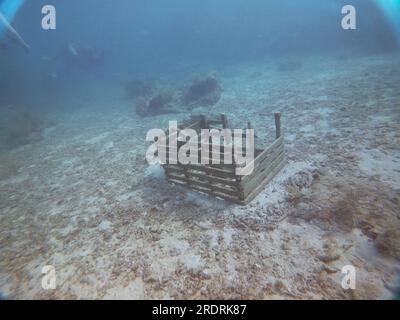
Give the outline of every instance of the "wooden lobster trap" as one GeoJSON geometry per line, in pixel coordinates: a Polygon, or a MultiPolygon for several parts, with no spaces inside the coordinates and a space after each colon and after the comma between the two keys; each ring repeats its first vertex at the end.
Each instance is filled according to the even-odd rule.
{"type": "MultiPolygon", "coordinates": [[[[276,138],[273,143],[264,149],[259,149],[254,145],[254,159],[247,166],[251,165],[254,169],[250,175],[238,175],[236,169],[240,166],[236,163],[226,163],[222,160],[221,164],[171,164],[167,161],[163,166],[168,180],[172,183],[190,188],[196,191],[204,193],[236,203],[245,205],[254,199],[286,164],[283,134],[281,136],[280,113],[275,113],[276,138]]],[[[180,126],[179,130],[188,129],[194,129],[200,134],[201,129],[215,129],[220,130],[229,128],[227,116],[222,115],[218,118],[210,118],[203,115],[197,117],[193,117],[188,126],[180,126]]],[[[220,159],[224,159],[223,151],[226,146],[221,144],[218,148],[220,159]]],[[[209,154],[215,153],[215,149],[210,145],[209,154]]],[[[178,150],[182,143],[178,141],[178,150]]],[[[241,137],[246,140],[246,133],[241,137]]],[[[167,153],[172,147],[167,147],[167,153]]],[[[202,153],[199,147],[198,152],[202,153]]],[[[248,129],[251,126],[249,122],[248,129]]]]}

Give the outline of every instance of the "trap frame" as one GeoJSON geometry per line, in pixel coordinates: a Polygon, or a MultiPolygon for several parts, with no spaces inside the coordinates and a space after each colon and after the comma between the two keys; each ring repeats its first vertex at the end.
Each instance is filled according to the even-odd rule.
{"type": "MultiPolygon", "coordinates": [[[[220,164],[216,165],[210,164],[206,165],[200,164],[164,164],[163,167],[168,181],[175,184],[187,187],[196,191],[227,200],[238,204],[245,205],[252,201],[276,175],[286,165],[286,159],[284,147],[284,139],[281,133],[281,113],[275,113],[276,140],[265,149],[258,149],[255,145],[255,150],[254,159],[250,165],[254,165],[254,169],[252,173],[244,176],[236,174],[237,164],[220,164]]],[[[207,118],[204,114],[193,118],[188,127],[180,127],[180,129],[193,129],[200,133],[201,129],[215,129],[219,130],[229,128],[228,120],[226,115],[221,114],[219,118],[207,118]]],[[[218,145],[218,150],[223,151],[224,145],[218,145]]],[[[219,158],[224,160],[224,154],[220,151],[219,158]]],[[[210,152],[213,152],[212,146],[210,143],[210,152]]],[[[242,138],[245,139],[247,135],[243,134],[242,138]]],[[[248,129],[252,125],[248,122],[248,129]]]]}

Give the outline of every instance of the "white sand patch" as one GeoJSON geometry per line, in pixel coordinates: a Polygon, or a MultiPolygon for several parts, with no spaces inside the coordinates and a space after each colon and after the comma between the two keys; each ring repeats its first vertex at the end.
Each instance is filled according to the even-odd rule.
{"type": "Polygon", "coordinates": [[[89,196],[83,199],[82,198],[81,205],[87,204],[86,205],[90,206],[97,205],[104,205],[106,203],[106,199],[101,197],[89,196]]]}
{"type": "Polygon", "coordinates": [[[74,166],[79,162],[80,162],[79,158],[75,157],[71,157],[73,158],[68,158],[62,161],[61,165],[64,167],[69,167],[74,166]]]}
{"type": "Polygon", "coordinates": [[[85,209],[85,210],[88,214],[93,215],[95,215],[100,212],[100,208],[96,206],[91,206],[85,209]]]}
{"type": "Polygon", "coordinates": [[[208,242],[210,250],[211,249],[218,249],[219,245],[219,241],[218,243],[219,238],[219,234],[218,230],[212,229],[210,231],[209,229],[206,233],[208,237],[208,242]]]}
{"type": "MultiPolygon", "coordinates": [[[[226,202],[216,198],[210,197],[209,195],[198,192],[191,190],[186,190],[186,197],[183,202],[184,203],[189,205],[196,206],[206,209],[219,210],[223,210],[226,205],[226,202]]],[[[200,228],[206,229],[206,227],[201,226],[201,223],[199,223],[200,228]]]]}
{"type": "Polygon", "coordinates": [[[232,242],[233,238],[234,233],[235,235],[235,231],[234,229],[225,227],[223,231],[223,241],[225,246],[229,246],[232,242]]]}
{"type": "Polygon", "coordinates": [[[304,224],[296,225],[284,221],[280,223],[279,227],[263,237],[260,238],[259,242],[255,244],[258,249],[262,258],[263,258],[265,267],[270,271],[266,275],[272,283],[276,280],[282,281],[289,290],[291,289],[291,284],[298,274],[302,274],[305,278],[313,273],[318,263],[315,259],[315,253],[322,249],[323,244],[322,240],[324,233],[317,227],[304,224]]]}
{"type": "Polygon", "coordinates": [[[114,142],[111,141],[111,142],[106,143],[103,148],[103,151],[108,151],[114,147],[114,142]]]}
{"type": "Polygon", "coordinates": [[[145,172],[146,176],[147,176],[158,179],[163,179],[165,178],[165,174],[163,169],[161,165],[157,164],[153,164],[155,165],[150,165],[147,167],[145,172]]]}
{"type": "Polygon", "coordinates": [[[105,186],[111,188],[113,188],[117,186],[118,185],[118,181],[114,180],[107,180],[104,185],[105,186]]]}
{"type": "Polygon", "coordinates": [[[128,192],[130,193],[126,193],[116,197],[115,200],[122,203],[129,201],[129,200],[134,198],[136,196],[136,192],[128,192]]]}
{"type": "Polygon", "coordinates": [[[30,175],[25,175],[25,174],[23,175],[18,175],[4,180],[8,183],[6,184],[21,184],[31,179],[32,178],[28,176],[30,175]]]}
{"type": "Polygon", "coordinates": [[[75,228],[72,224],[68,224],[68,226],[62,229],[58,230],[59,232],[62,236],[66,236],[71,233],[71,232],[75,230],[75,228]]]}
{"type": "MultiPolygon", "coordinates": [[[[316,109],[313,110],[317,113],[319,113],[324,116],[328,116],[333,112],[335,111],[331,108],[327,107],[320,107],[316,109]]],[[[327,97],[325,96],[320,100],[326,101],[327,99],[327,97]]],[[[320,98],[322,98],[321,96],[320,98]]]]}
{"type": "Polygon", "coordinates": [[[84,143],[87,144],[96,144],[107,138],[109,135],[109,133],[103,133],[103,134],[96,136],[90,139],[85,140],[84,143]]]}
{"type": "Polygon", "coordinates": [[[228,260],[226,265],[227,277],[227,282],[233,285],[237,282],[238,274],[238,273],[236,269],[236,262],[234,258],[230,256],[229,255],[228,260]]]}
{"type": "Polygon", "coordinates": [[[112,224],[111,222],[107,220],[104,220],[99,224],[98,229],[101,231],[106,231],[112,228],[112,224]]]}
{"type": "Polygon", "coordinates": [[[50,208],[48,212],[47,210],[47,214],[52,216],[55,215],[59,215],[68,209],[64,206],[55,206],[51,208],[50,208]]]}
{"type": "Polygon", "coordinates": [[[305,137],[314,137],[321,134],[321,133],[325,134],[330,132],[334,132],[337,131],[333,128],[331,128],[327,120],[325,119],[321,119],[323,120],[318,120],[311,124],[300,127],[299,131],[303,133],[305,137]]]}
{"type": "MultiPolygon", "coordinates": [[[[175,273],[177,269],[178,261],[177,257],[169,257],[167,256],[163,257],[155,256],[149,268],[149,270],[145,271],[149,273],[144,277],[144,282],[154,282],[163,283],[171,279],[171,278],[175,273]]],[[[185,257],[187,256],[182,256],[185,257]]]]}
{"type": "Polygon", "coordinates": [[[204,267],[204,263],[202,260],[200,255],[192,254],[188,254],[190,255],[185,255],[181,256],[179,260],[188,271],[195,273],[199,272],[204,267]]]}
{"type": "Polygon", "coordinates": [[[181,254],[186,251],[190,248],[190,246],[188,242],[184,240],[176,239],[176,235],[167,235],[169,236],[164,236],[159,242],[160,245],[162,249],[163,250],[170,254],[181,254]]]}
{"type": "Polygon", "coordinates": [[[313,161],[315,161],[317,163],[323,162],[327,160],[328,158],[329,157],[325,154],[319,153],[314,153],[312,157],[313,161]]]}
{"type": "Polygon", "coordinates": [[[298,133],[294,133],[292,134],[286,134],[285,137],[285,141],[287,142],[291,142],[295,141],[297,134],[298,133]]]}
{"type": "Polygon", "coordinates": [[[104,297],[105,300],[141,300],[145,299],[145,290],[143,281],[139,278],[137,278],[126,287],[116,287],[111,289],[107,291],[106,295],[104,297]]]}
{"type": "Polygon", "coordinates": [[[315,132],[316,126],[315,128],[315,124],[309,125],[303,125],[299,130],[304,133],[310,133],[315,132]]]}
{"type": "MultiPolygon", "coordinates": [[[[255,201],[259,203],[258,206],[267,206],[283,204],[285,200],[286,194],[286,189],[285,184],[289,177],[293,176],[298,173],[305,170],[312,170],[316,168],[311,162],[305,161],[290,161],[267,186],[256,198],[255,201]]],[[[235,212],[241,211],[246,213],[247,207],[235,209],[235,212]]]]}
{"type": "Polygon", "coordinates": [[[86,248],[82,248],[84,249],[80,251],[79,254],[80,257],[84,257],[88,256],[93,253],[93,248],[91,247],[84,247],[86,248]]]}

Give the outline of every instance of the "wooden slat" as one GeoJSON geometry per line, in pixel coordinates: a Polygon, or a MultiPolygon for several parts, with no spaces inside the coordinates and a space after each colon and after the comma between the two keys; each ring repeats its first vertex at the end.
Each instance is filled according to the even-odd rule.
{"type": "Polygon", "coordinates": [[[222,177],[226,177],[231,179],[235,178],[234,170],[233,169],[231,165],[216,165],[210,166],[212,165],[193,164],[189,164],[187,165],[181,165],[187,167],[187,169],[190,169],[198,171],[202,171],[210,174],[214,174],[217,176],[222,177]]]}
{"type": "Polygon", "coordinates": [[[223,125],[224,130],[225,129],[229,127],[229,122],[227,117],[226,114],[221,114],[220,117],[221,121],[223,125]]]}
{"type": "Polygon", "coordinates": [[[210,164],[205,165],[201,164],[201,156],[199,153],[198,158],[198,162],[200,163],[192,164],[193,163],[187,164],[183,164],[179,163],[179,159],[177,159],[177,163],[169,163],[169,154],[167,151],[166,156],[166,163],[162,164],[165,166],[170,166],[168,165],[177,166],[175,165],[181,166],[185,166],[189,165],[192,166],[196,166],[196,170],[204,170],[198,167],[201,166],[206,166],[207,168],[220,170],[221,171],[230,173],[234,174],[235,173],[236,165],[233,163],[224,163],[224,158],[220,154],[220,159],[219,164],[213,164],[212,161],[212,155],[214,154],[209,154],[209,159],[208,163],[210,164]]]}
{"type": "MultiPolygon", "coordinates": [[[[210,154],[212,154],[219,155],[223,160],[225,149],[226,148],[230,149],[232,153],[232,156],[234,156],[234,150],[233,145],[229,145],[225,147],[223,144],[219,145],[217,145],[209,144],[207,149],[209,150],[210,154]],[[214,148],[215,149],[220,151],[214,152],[213,152],[214,148]]],[[[179,144],[178,147],[172,146],[172,147],[167,144],[166,147],[166,151],[168,155],[169,150],[172,150],[174,152],[178,152],[179,148],[179,144]]],[[[255,154],[258,155],[264,151],[261,149],[255,149],[255,154]]],[[[199,141],[199,146],[196,148],[199,152],[199,157],[201,154],[201,146],[199,141]]],[[[246,148],[244,145],[242,149],[242,154],[246,154],[246,148]]],[[[182,142],[181,142],[182,145],[186,143],[182,142]]]]}
{"type": "MultiPolygon", "coordinates": [[[[190,186],[190,188],[198,192],[203,193],[216,197],[221,198],[230,202],[232,202],[240,204],[245,204],[245,202],[240,200],[235,196],[225,195],[227,194],[222,194],[217,192],[204,189],[200,187],[192,186],[190,186]]],[[[170,180],[170,182],[175,183],[182,186],[187,186],[187,184],[177,180],[178,181],[170,180]]]]}
{"type": "MultiPolygon", "coordinates": [[[[220,130],[224,128],[222,128],[214,125],[210,125],[209,128],[212,129],[220,130]]],[[[222,123],[221,124],[222,126],[222,123]]]]}
{"type": "Polygon", "coordinates": [[[225,187],[221,186],[211,185],[209,183],[187,178],[188,177],[175,175],[170,175],[168,180],[176,180],[187,183],[188,187],[196,186],[213,191],[214,191],[236,197],[238,196],[238,192],[232,188],[225,187]]]}
{"type": "MultiPolygon", "coordinates": [[[[220,146],[220,152],[213,152],[211,146],[209,149],[209,158],[211,163],[212,157],[213,156],[215,156],[218,160],[218,156],[220,160],[222,165],[224,165],[224,147],[220,146]]],[[[166,151],[166,155],[168,156],[170,150],[175,153],[177,153],[179,149],[174,147],[168,147],[167,145],[166,151]]],[[[259,149],[255,149],[255,157],[257,157],[264,150],[259,149]]],[[[199,162],[201,161],[201,157],[202,153],[201,149],[198,149],[198,156],[199,162]]],[[[242,155],[243,157],[246,153],[246,149],[242,149],[242,155]]],[[[234,150],[232,150],[232,162],[234,162],[234,150]]],[[[232,163],[230,164],[227,165],[237,166],[232,163]]]]}
{"type": "Polygon", "coordinates": [[[285,159],[279,163],[269,174],[251,193],[247,196],[243,202],[244,205],[247,204],[253,200],[265,187],[282,169],[286,164],[286,159],[285,159]]]}
{"type": "Polygon", "coordinates": [[[242,177],[242,183],[246,184],[247,183],[255,177],[259,172],[263,170],[265,166],[266,166],[272,161],[281,153],[285,150],[284,149],[283,145],[278,146],[280,147],[274,149],[271,153],[267,154],[264,154],[262,161],[255,163],[254,164],[253,173],[242,177]]]}
{"type": "Polygon", "coordinates": [[[201,176],[200,180],[189,173],[186,174],[188,175],[184,175],[177,173],[169,173],[168,177],[172,179],[176,179],[183,180],[191,184],[197,184],[202,187],[205,188],[214,189],[212,188],[217,188],[222,192],[233,192],[236,194],[237,189],[236,185],[231,186],[227,185],[223,185],[217,182],[216,183],[212,183],[209,181],[203,181],[209,177],[207,176],[201,176]]]}
{"type": "Polygon", "coordinates": [[[164,170],[170,170],[183,172],[185,170],[191,170],[200,171],[202,175],[203,173],[204,175],[208,174],[211,175],[215,174],[218,177],[234,180],[236,180],[236,176],[234,174],[235,171],[230,169],[232,169],[230,165],[218,165],[218,164],[206,167],[210,169],[211,170],[208,170],[206,174],[206,169],[202,169],[197,166],[202,166],[200,165],[191,165],[171,164],[165,164],[164,166],[163,164],[164,170]],[[193,166],[196,166],[196,169],[193,169],[193,166]],[[217,174],[222,173],[222,176],[217,174]],[[215,169],[217,170],[212,170],[215,169]]]}
{"type": "Polygon", "coordinates": [[[183,172],[183,166],[179,165],[175,165],[169,164],[171,165],[165,165],[163,166],[164,170],[168,171],[183,172]]]}
{"type": "Polygon", "coordinates": [[[168,165],[163,165],[164,169],[181,170],[185,169],[184,168],[201,172],[203,172],[206,174],[212,174],[219,177],[223,178],[234,179],[235,177],[233,173],[234,172],[230,172],[223,170],[222,170],[215,168],[208,167],[201,165],[185,165],[185,166],[176,164],[178,165],[166,164],[168,165]]]}
{"type": "Polygon", "coordinates": [[[187,171],[189,176],[193,176],[199,178],[207,179],[212,182],[219,183],[223,185],[228,185],[237,188],[238,186],[238,182],[235,180],[230,180],[218,177],[216,177],[209,175],[196,173],[190,170],[187,171]]]}
{"type": "Polygon", "coordinates": [[[249,176],[246,176],[241,182],[241,184],[244,191],[245,189],[245,194],[248,194],[251,189],[255,187],[254,185],[258,182],[263,179],[263,178],[267,173],[273,169],[274,165],[276,165],[278,161],[279,158],[283,156],[284,158],[284,151],[279,152],[281,153],[277,153],[273,155],[273,157],[268,160],[264,167],[259,167],[259,169],[249,176]]]}
{"type": "Polygon", "coordinates": [[[274,158],[271,162],[269,162],[267,166],[253,176],[252,179],[242,182],[242,186],[244,191],[244,196],[247,197],[270,173],[271,172],[284,160],[285,156],[284,152],[282,152],[274,158]]]}
{"type": "Polygon", "coordinates": [[[246,165],[247,167],[254,166],[254,168],[255,170],[258,165],[258,164],[264,161],[266,159],[265,158],[269,157],[272,152],[281,146],[283,146],[283,136],[282,136],[278,139],[277,139],[268,147],[261,153],[250,163],[246,165]]]}
{"type": "Polygon", "coordinates": [[[257,149],[256,147],[255,152],[255,156],[256,158],[265,150],[261,149],[257,149]]]}
{"type": "Polygon", "coordinates": [[[221,170],[225,172],[235,173],[235,168],[236,168],[235,164],[228,164],[223,163],[219,164],[214,164],[206,165],[212,168],[220,169],[221,170]]]}
{"type": "Polygon", "coordinates": [[[208,119],[208,123],[213,125],[218,124],[223,125],[223,123],[221,119],[208,119]]]}
{"type": "Polygon", "coordinates": [[[200,122],[202,121],[197,121],[195,122],[189,126],[184,129],[192,129],[196,127],[199,127],[200,126],[200,122]]]}
{"type": "Polygon", "coordinates": [[[259,160],[261,161],[256,161],[255,164],[254,171],[257,172],[267,165],[277,154],[279,154],[284,151],[284,145],[282,144],[280,144],[273,150],[271,152],[268,156],[262,157],[264,158],[259,160]]]}
{"type": "Polygon", "coordinates": [[[281,136],[281,137],[277,139],[268,147],[264,150],[264,152],[259,155],[255,160],[255,166],[260,162],[264,160],[265,156],[266,157],[276,149],[282,146],[283,146],[283,136],[281,136]]]}
{"type": "MultiPolygon", "coordinates": [[[[205,180],[209,180],[212,182],[230,186],[237,188],[239,183],[235,180],[231,180],[218,177],[207,174],[203,172],[199,173],[194,172],[191,170],[186,170],[186,175],[191,176],[205,180]]],[[[184,175],[185,171],[183,168],[179,167],[177,168],[165,168],[167,175],[176,173],[184,175]]]]}
{"type": "MultiPolygon", "coordinates": [[[[196,171],[200,174],[215,176],[215,177],[234,180],[236,179],[234,172],[230,172],[213,168],[203,166],[199,165],[187,165],[185,166],[180,166],[178,167],[182,168],[180,172],[184,172],[185,169],[191,172],[196,171]]],[[[177,165],[164,165],[164,169],[169,170],[177,171],[177,165]]]]}
{"type": "Polygon", "coordinates": [[[232,179],[236,179],[236,175],[234,171],[218,169],[217,168],[203,165],[193,165],[191,164],[186,166],[190,169],[197,171],[205,172],[208,174],[210,174],[218,177],[232,179]]]}
{"type": "Polygon", "coordinates": [[[276,138],[279,138],[281,135],[281,114],[278,112],[277,111],[274,115],[275,119],[276,133],[276,138]]]}
{"type": "MultiPolygon", "coordinates": [[[[209,164],[207,165],[216,166],[224,166],[222,167],[228,166],[226,167],[227,171],[228,169],[233,172],[235,166],[233,163],[233,158],[231,161],[232,163],[225,163],[224,160],[224,153],[217,153],[210,151],[208,155],[209,157],[209,164]],[[213,157],[212,159],[213,155],[216,159],[220,159],[218,164],[214,164],[212,163],[213,157]]],[[[177,148],[171,147],[173,148],[167,148],[166,151],[166,155],[167,165],[169,161],[169,152],[170,150],[175,153],[178,153],[177,148]]],[[[201,163],[202,151],[198,150],[197,158],[199,163],[201,163]]]]}

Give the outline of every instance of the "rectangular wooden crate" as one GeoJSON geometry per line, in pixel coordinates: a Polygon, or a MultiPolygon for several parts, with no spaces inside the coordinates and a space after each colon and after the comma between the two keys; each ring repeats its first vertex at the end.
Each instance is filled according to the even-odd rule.
{"type": "MultiPolygon", "coordinates": [[[[275,114],[276,138],[274,142],[265,149],[259,149],[255,148],[255,158],[251,164],[254,165],[254,170],[251,175],[242,176],[236,174],[237,164],[202,165],[198,164],[164,164],[163,166],[168,180],[172,183],[184,186],[200,192],[204,193],[236,203],[245,205],[254,199],[286,164],[283,135],[281,135],[280,116],[279,112],[275,114]]],[[[198,133],[202,129],[221,129],[228,128],[228,121],[226,115],[221,115],[220,118],[210,119],[203,115],[192,119],[191,123],[187,126],[182,127],[179,129],[195,129],[198,133]]],[[[223,146],[218,146],[219,150],[223,152],[223,146]]],[[[251,125],[249,122],[248,126],[250,129],[251,125]]],[[[246,138],[244,133],[242,139],[246,138]]],[[[224,156],[220,154],[221,160],[224,156]]]]}

